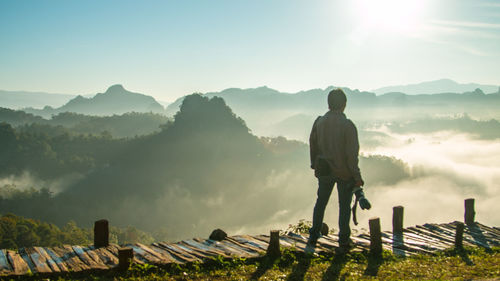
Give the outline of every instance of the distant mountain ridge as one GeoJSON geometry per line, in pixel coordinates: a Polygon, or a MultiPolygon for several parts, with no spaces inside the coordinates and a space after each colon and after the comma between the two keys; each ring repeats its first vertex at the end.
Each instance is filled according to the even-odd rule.
{"type": "MultiPolygon", "coordinates": [[[[297,108],[308,109],[311,107],[315,107],[320,103],[324,103],[324,97],[335,87],[331,86],[324,89],[314,89],[292,93],[281,92],[277,90],[264,86],[256,88],[249,88],[245,89],[237,88],[231,88],[225,89],[219,92],[207,92],[202,95],[209,97],[222,97],[230,107],[239,114],[243,111],[260,111],[268,109],[277,110],[296,110],[297,108]]],[[[172,103],[166,108],[167,115],[172,115],[177,112],[185,97],[184,95],[172,103]]],[[[352,90],[348,88],[343,88],[348,95],[361,95],[369,97],[375,97],[374,93],[364,92],[357,90],[352,90]]]]}
{"type": "MultiPolygon", "coordinates": [[[[157,101],[153,97],[128,91],[121,85],[113,85],[104,93],[79,96],[64,94],[56,94],[40,92],[14,91],[6,91],[0,90],[0,106],[5,108],[18,109],[28,108],[27,112],[46,117],[62,112],[67,111],[85,114],[104,115],[125,113],[129,110],[140,112],[148,112],[163,113],[163,106],[167,107],[167,115],[173,115],[177,111],[184,97],[179,98],[172,103],[157,101]]],[[[229,88],[219,92],[210,92],[203,94],[210,97],[215,96],[223,97],[230,105],[238,111],[236,100],[244,101],[244,105],[262,106],[261,99],[267,100],[264,106],[280,107],[285,109],[296,101],[306,102],[303,106],[311,105],[318,96],[322,96],[335,87],[331,86],[324,89],[313,89],[292,93],[281,92],[265,86],[251,89],[229,88]],[[306,101],[305,96],[312,100],[306,101]]],[[[383,87],[372,91],[361,91],[342,88],[349,93],[362,93],[366,97],[374,98],[374,94],[381,95],[388,93],[395,93],[408,95],[453,93],[457,94],[474,91],[478,89],[487,94],[500,92],[500,87],[493,85],[483,85],[475,83],[461,84],[449,79],[442,79],[414,84],[383,87]]]]}
{"type": "Polygon", "coordinates": [[[0,90],[0,106],[5,108],[18,109],[29,107],[36,108],[42,108],[46,106],[59,107],[63,105],[71,99],[75,97],[75,95],[65,94],[60,94],[41,92],[19,91],[10,91],[0,90]]]}
{"type": "MultiPolygon", "coordinates": [[[[244,116],[244,113],[272,110],[277,111],[298,111],[303,113],[310,112],[320,112],[327,109],[326,99],[328,94],[336,86],[330,86],[324,89],[314,89],[292,93],[285,93],[265,87],[243,89],[237,88],[230,88],[217,92],[208,92],[202,95],[209,97],[217,96],[223,98],[230,107],[236,112],[244,116]]],[[[413,95],[400,92],[390,92],[385,94],[377,95],[372,92],[354,90],[345,87],[341,87],[346,94],[350,108],[369,109],[376,107],[380,107],[395,106],[399,107],[404,106],[441,105],[442,103],[461,104],[465,102],[484,103],[488,103],[490,99],[498,99],[500,91],[487,94],[478,87],[469,91],[459,92],[444,92],[432,94],[423,94],[413,95]]],[[[172,115],[179,110],[180,105],[185,97],[178,98],[178,99],[166,108],[167,115],[172,115]]]]}
{"type": "MultiPolygon", "coordinates": [[[[295,139],[306,140],[310,125],[318,115],[322,115],[328,110],[327,101],[327,94],[335,87],[331,86],[324,89],[315,89],[293,93],[284,93],[267,87],[251,88],[247,89],[231,88],[218,92],[209,92],[202,95],[208,97],[222,97],[237,115],[242,117],[254,134],[262,136],[276,136],[280,135],[295,139]]],[[[416,118],[444,114],[458,114],[475,112],[478,118],[496,116],[500,102],[500,93],[486,94],[478,88],[462,93],[448,93],[411,95],[399,92],[395,92],[379,95],[369,92],[342,88],[347,96],[346,115],[358,122],[373,122],[377,120],[385,122],[395,119],[400,121],[405,118],[416,118]]],[[[179,111],[179,107],[185,97],[181,97],[167,107],[166,112],[167,116],[172,116],[179,111]]]]}
{"type": "MultiPolygon", "coordinates": [[[[358,121],[385,120],[394,116],[385,112],[399,112],[401,117],[418,116],[441,114],[458,114],[473,111],[478,113],[477,118],[496,116],[500,95],[496,86],[488,86],[485,91],[480,88],[474,88],[469,91],[456,92],[462,89],[464,85],[468,88],[482,85],[476,84],[460,84],[448,79],[444,79],[412,85],[402,86],[412,91],[420,87],[420,91],[424,91],[426,87],[433,87],[438,94],[407,94],[396,90],[404,90],[396,86],[384,88],[392,92],[384,94],[342,88],[346,92],[348,100],[347,115],[358,121]]],[[[292,93],[285,93],[265,86],[250,89],[229,88],[219,92],[209,92],[201,95],[208,97],[222,97],[237,115],[241,116],[256,135],[275,136],[289,130],[291,124],[296,123],[301,127],[328,110],[326,100],[329,91],[336,87],[332,86],[322,89],[314,89],[292,93]],[[297,117],[288,120],[292,115],[297,117]]],[[[149,112],[165,114],[172,117],[178,111],[184,97],[179,98],[165,108],[152,97],[142,94],[128,91],[121,85],[113,85],[103,93],[99,93],[92,97],[77,96],[58,108],[48,106],[41,110],[30,108],[22,109],[26,112],[48,118],[63,112],[72,112],[81,114],[103,116],[108,115],[118,115],[130,112],[149,112]]],[[[291,131],[287,136],[294,138],[299,135],[306,135],[306,128],[291,131]]]]}
{"type": "Polygon", "coordinates": [[[378,95],[388,93],[397,92],[404,93],[409,95],[426,94],[453,93],[461,93],[473,91],[478,88],[482,90],[485,93],[494,93],[500,90],[498,85],[483,85],[474,83],[470,83],[464,84],[458,83],[450,79],[439,79],[441,80],[428,81],[415,84],[402,85],[388,86],[376,89],[371,91],[378,95]]]}
{"type": "Polygon", "coordinates": [[[144,112],[163,113],[164,109],[162,105],[156,101],[153,97],[138,93],[127,91],[121,84],[110,86],[105,93],[99,93],[92,97],[87,98],[79,95],[69,101],[64,105],[57,108],[53,108],[48,106],[41,110],[30,108],[25,109],[26,112],[46,117],[63,112],[71,112],[89,115],[94,115],[101,116],[106,115],[123,114],[129,112],[144,112]]]}

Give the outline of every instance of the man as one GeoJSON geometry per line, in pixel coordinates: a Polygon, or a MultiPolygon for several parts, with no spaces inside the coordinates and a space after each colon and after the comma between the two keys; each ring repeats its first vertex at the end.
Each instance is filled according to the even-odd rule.
{"type": "Polygon", "coordinates": [[[311,166],[315,171],[315,175],[318,179],[318,186],[317,199],[313,214],[313,225],[310,231],[310,237],[308,243],[308,251],[313,250],[319,237],[323,221],[324,212],[335,183],[337,183],[339,206],[339,252],[346,252],[353,246],[350,237],[350,215],[353,192],[355,192],[362,208],[370,209],[369,203],[365,198],[361,188],[364,184],[358,165],[359,144],[357,130],[353,122],[345,117],[344,112],[347,100],[344,92],[340,89],[333,89],[328,96],[329,111],[322,116],[318,117],[314,123],[310,136],[310,148],[311,166]]]}

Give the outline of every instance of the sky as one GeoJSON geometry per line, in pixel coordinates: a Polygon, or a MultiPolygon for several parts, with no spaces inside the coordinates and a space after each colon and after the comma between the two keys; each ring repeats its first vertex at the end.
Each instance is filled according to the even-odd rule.
{"type": "Polygon", "coordinates": [[[173,1],[147,0],[143,1],[115,0],[0,0],[0,90],[21,90],[73,94],[92,94],[105,91],[112,84],[123,84],[126,89],[154,96],[161,101],[172,101],[181,96],[195,92],[219,91],[229,87],[250,88],[265,86],[287,92],[334,86],[343,86],[361,90],[447,78],[463,83],[500,84],[500,1],[482,0],[328,0],[249,0],[173,1]]]}

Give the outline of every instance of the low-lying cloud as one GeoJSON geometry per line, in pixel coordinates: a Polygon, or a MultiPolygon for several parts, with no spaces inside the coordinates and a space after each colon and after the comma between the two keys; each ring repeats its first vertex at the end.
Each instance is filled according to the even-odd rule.
{"type": "Polygon", "coordinates": [[[367,227],[367,219],[372,216],[378,216],[382,218],[383,228],[390,229],[392,219],[392,206],[401,205],[405,207],[405,225],[412,225],[430,222],[447,222],[455,220],[463,221],[464,211],[464,198],[476,198],[476,221],[491,225],[500,225],[500,206],[499,202],[500,172],[500,143],[492,141],[480,140],[469,135],[452,132],[441,132],[430,134],[395,134],[382,128],[385,134],[391,135],[393,141],[370,151],[370,153],[392,156],[401,159],[410,166],[410,176],[406,179],[391,185],[371,185],[367,183],[366,192],[373,203],[373,209],[366,212],[361,212],[362,227],[367,227]]]}
{"type": "MultiPolygon", "coordinates": [[[[404,225],[408,226],[427,223],[439,223],[464,220],[464,199],[469,198],[476,198],[476,221],[490,225],[500,225],[500,195],[499,191],[500,184],[500,143],[473,135],[454,131],[441,131],[430,133],[412,133],[396,134],[383,125],[364,135],[377,137],[379,142],[372,146],[362,146],[362,172],[366,180],[365,191],[373,206],[369,211],[358,210],[358,220],[360,224],[353,229],[367,229],[369,217],[380,217],[383,229],[390,230],[392,226],[392,207],[400,205],[405,207],[404,225]],[[376,161],[375,165],[368,165],[370,161],[376,161]]],[[[290,223],[296,222],[300,219],[311,220],[316,193],[316,182],[311,174],[304,173],[304,177],[311,177],[309,191],[302,193],[302,200],[308,202],[304,208],[297,210],[293,204],[283,211],[283,219],[265,225],[265,227],[278,227],[285,228],[290,223]]],[[[334,190],[325,214],[325,222],[338,231],[338,204],[336,190],[334,190]]],[[[246,226],[242,231],[251,231],[246,226]]],[[[258,230],[267,231],[263,227],[258,230]]]]}
{"type": "MultiPolygon", "coordinates": [[[[130,187],[141,191],[135,192],[125,189],[127,183],[115,178],[112,183],[120,187],[119,191],[130,195],[114,198],[115,194],[92,198],[101,202],[85,212],[74,212],[75,206],[71,205],[63,209],[81,217],[73,218],[87,227],[95,219],[108,218],[112,224],[123,226],[130,225],[152,232],[159,228],[167,228],[169,239],[176,240],[196,236],[207,237],[214,228],[222,228],[232,235],[266,233],[271,229],[283,229],[301,219],[311,220],[317,189],[317,183],[309,166],[306,146],[302,146],[297,157],[278,161],[274,164],[267,163],[263,171],[255,173],[260,167],[247,166],[231,167],[232,171],[223,170],[210,170],[207,175],[202,177],[198,169],[192,178],[177,180],[167,176],[147,178],[146,182],[140,181],[130,187]],[[145,186],[155,186],[154,193],[148,194],[145,186]]],[[[428,133],[395,133],[387,127],[379,126],[363,136],[377,138],[371,145],[362,145],[361,169],[366,182],[365,191],[373,206],[369,211],[358,210],[359,225],[355,229],[368,228],[368,218],[380,217],[384,231],[391,229],[393,206],[401,205],[405,207],[405,226],[435,222],[449,222],[455,220],[463,220],[465,198],[476,198],[477,221],[490,225],[500,226],[500,206],[499,202],[500,172],[500,143],[453,131],[443,131],[428,133]]],[[[22,190],[47,187],[53,192],[57,192],[82,179],[82,175],[69,175],[54,181],[42,181],[27,173],[17,176],[12,176],[0,179],[0,187],[10,185],[22,190]]],[[[325,222],[338,231],[338,201],[335,188],[325,214],[325,222]]],[[[102,177],[96,177],[82,186],[82,194],[89,192],[89,188],[105,179],[106,171],[102,171],[102,177]]],[[[68,213],[61,211],[46,217],[62,222],[68,219],[68,213]]],[[[21,215],[30,216],[38,214],[25,213],[21,215]]],[[[241,166],[247,162],[238,162],[241,166]]],[[[149,172],[140,170],[136,173],[149,172]]]]}
{"type": "Polygon", "coordinates": [[[57,179],[45,180],[38,178],[28,171],[25,171],[19,175],[11,175],[0,178],[0,197],[6,198],[12,195],[12,191],[19,191],[23,192],[33,190],[40,190],[44,188],[49,189],[52,194],[55,194],[60,192],[71,186],[71,185],[85,176],[77,173],[68,174],[58,178],[57,179]]]}

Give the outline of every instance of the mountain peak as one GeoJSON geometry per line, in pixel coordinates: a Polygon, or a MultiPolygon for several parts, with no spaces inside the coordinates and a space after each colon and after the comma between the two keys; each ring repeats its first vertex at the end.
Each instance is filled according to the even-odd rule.
{"type": "Polygon", "coordinates": [[[153,97],[138,93],[128,91],[120,84],[111,85],[104,93],[98,93],[89,99],[80,95],[71,100],[61,107],[54,109],[52,113],[67,112],[72,112],[90,115],[102,115],[123,114],[129,112],[148,112],[163,113],[164,109],[153,97]]]}
{"type": "Polygon", "coordinates": [[[118,93],[126,91],[122,85],[120,84],[116,84],[111,86],[110,86],[105,93],[107,94],[110,93],[118,93]]]}
{"type": "Polygon", "coordinates": [[[484,95],[485,94],[480,88],[476,88],[473,92],[474,94],[479,95],[484,95]]]}
{"type": "Polygon", "coordinates": [[[458,84],[457,82],[451,79],[447,78],[442,78],[444,79],[439,79],[431,81],[427,81],[430,83],[435,82],[446,82],[454,84],[458,84]]]}

